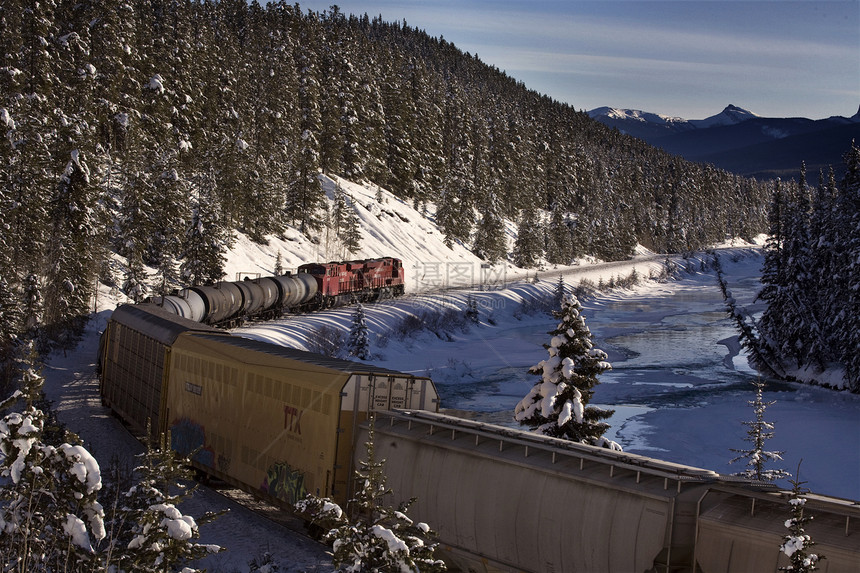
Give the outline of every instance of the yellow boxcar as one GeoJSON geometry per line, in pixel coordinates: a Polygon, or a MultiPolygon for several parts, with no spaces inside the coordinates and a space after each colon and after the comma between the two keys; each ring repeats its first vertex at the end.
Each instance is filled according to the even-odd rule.
{"type": "Polygon", "coordinates": [[[120,306],[113,312],[100,341],[99,361],[100,391],[103,403],[111,408],[127,425],[134,434],[143,436],[149,426],[150,436],[157,443],[159,430],[163,425],[160,417],[163,404],[163,391],[167,378],[166,366],[171,347],[179,335],[187,331],[224,332],[170,313],[154,305],[136,305],[126,304],[120,306]]]}
{"type": "Polygon", "coordinates": [[[349,498],[357,427],[371,411],[398,408],[438,411],[438,396],[431,380],[358,362],[341,360],[231,335],[187,332],[178,336],[170,349],[160,431],[170,431],[172,448],[185,455],[194,451],[193,464],[203,471],[283,505],[294,503],[308,493],[331,497],[341,504],[349,498]]]}

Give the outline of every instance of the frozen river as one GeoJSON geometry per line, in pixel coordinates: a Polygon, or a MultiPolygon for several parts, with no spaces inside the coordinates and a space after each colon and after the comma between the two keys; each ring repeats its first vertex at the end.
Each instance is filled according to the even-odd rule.
{"type": "MultiPolygon", "coordinates": [[[[588,310],[594,318],[591,329],[613,358],[614,371],[604,374],[594,401],[617,407],[619,420],[615,423],[615,434],[628,451],[729,473],[744,469],[727,461],[736,456],[730,449],[747,449],[746,428],[741,422],[755,420],[749,401],[755,399],[751,383],[758,375],[748,367],[746,357],[736,355],[736,333],[723,312],[723,300],[712,275],[698,275],[630,296],[588,302],[588,310]]],[[[802,384],[769,382],[763,400],[776,402],[766,409],[765,420],[775,424],[774,437],[766,443],[766,449],[783,451],[784,463],[775,465],[795,474],[801,459],[800,478],[813,491],[860,501],[860,396],[802,384]]],[[[758,288],[758,258],[733,263],[725,261],[730,287],[739,304],[751,305],[758,288]]]]}
{"type": "MultiPolygon", "coordinates": [[[[747,449],[745,422],[755,419],[749,401],[755,399],[752,384],[757,375],[737,353],[736,334],[723,309],[723,301],[713,274],[702,273],[665,283],[654,283],[629,291],[618,291],[583,302],[584,314],[598,346],[608,352],[614,370],[602,374],[592,403],[616,409],[609,436],[620,442],[626,451],[728,473],[743,471],[742,462],[728,463],[735,455],[730,449],[747,449]]],[[[784,451],[784,463],[767,466],[784,468],[794,474],[801,459],[800,477],[815,492],[860,500],[860,396],[802,384],[770,382],[763,399],[776,402],[766,410],[765,419],[775,424],[775,437],[766,443],[766,449],[784,451]]],[[[531,324],[501,329],[493,343],[507,362],[501,367],[477,367],[464,358],[468,376],[439,384],[448,407],[483,411],[482,417],[510,425],[510,413],[535,379],[523,371],[546,356],[538,346],[549,339],[544,332],[553,326],[550,320],[543,331],[531,324]],[[530,361],[523,362],[519,349],[533,348],[530,361]]],[[[740,304],[751,305],[758,288],[759,257],[752,257],[736,262],[723,260],[732,292],[740,304]]]]}

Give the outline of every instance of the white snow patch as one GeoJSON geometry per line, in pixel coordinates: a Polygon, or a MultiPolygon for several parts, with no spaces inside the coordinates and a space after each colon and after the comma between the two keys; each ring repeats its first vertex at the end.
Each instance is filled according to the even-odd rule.
{"type": "Polygon", "coordinates": [[[84,522],[79,518],[71,514],[67,514],[65,523],[63,525],[64,532],[71,537],[72,542],[79,547],[88,551],[91,552],[93,551],[87,531],[84,522]]]}
{"type": "Polygon", "coordinates": [[[155,74],[148,82],[145,87],[148,89],[155,91],[159,94],[163,94],[165,90],[163,83],[164,80],[160,74],[155,74]]]}

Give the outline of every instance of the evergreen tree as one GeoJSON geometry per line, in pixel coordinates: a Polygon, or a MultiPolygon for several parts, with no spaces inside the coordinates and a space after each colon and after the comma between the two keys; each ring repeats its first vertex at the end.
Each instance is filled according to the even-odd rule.
{"type": "Polygon", "coordinates": [[[811,205],[805,181],[805,171],[801,170],[801,180],[794,193],[785,192],[780,182],[776,182],[769,211],[770,235],[766,244],[760,291],[757,298],[766,302],[767,306],[758,324],[738,325],[744,328],[758,327],[756,336],[743,334],[750,342],[757,337],[751,357],[754,366],[781,377],[814,375],[827,369],[844,368],[844,380],[838,384],[854,392],[860,391],[860,359],[857,352],[860,341],[856,316],[860,313],[860,282],[856,271],[860,257],[860,242],[857,238],[860,221],[860,152],[854,145],[845,157],[847,169],[842,186],[837,191],[833,175],[826,184],[821,181],[811,205]]]}
{"type": "Polygon", "coordinates": [[[537,266],[543,251],[542,246],[543,238],[539,228],[539,224],[538,215],[535,209],[527,206],[523,213],[518,227],[516,240],[514,245],[513,258],[515,264],[520,267],[525,268],[532,268],[537,266]]]}
{"type": "Polygon", "coordinates": [[[123,282],[121,288],[130,299],[136,303],[142,302],[149,292],[148,279],[148,274],[139,253],[132,253],[131,257],[128,261],[123,282]]]}
{"type": "Polygon", "coordinates": [[[298,48],[299,82],[298,98],[301,118],[299,123],[300,135],[298,154],[294,161],[293,173],[289,181],[289,192],[286,203],[286,215],[304,235],[322,228],[318,213],[324,206],[324,196],[319,178],[320,161],[318,137],[322,131],[319,107],[319,84],[316,77],[314,58],[312,50],[314,34],[318,31],[308,26],[298,48]]]}
{"type": "Polygon", "coordinates": [[[0,490],[0,521],[3,525],[3,533],[0,537],[0,565],[4,570],[20,572],[85,571],[96,561],[94,544],[105,537],[103,507],[97,502],[97,493],[102,486],[99,465],[74,435],[68,435],[69,441],[58,445],[46,444],[43,437],[47,415],[35,406],[40,397],[43,381],[32,342],[22,345],[22,356],[18,366],[20,390],[0,404],[0,412],[24,400],[23,412],[14,411],[6,415],[0,424],[0,476],[6,484],[0,490]]]}
{"type": "Polygon", "coordinates": [[[191,496],[192,492],[187,486],[194,480],[188,459],[178,459],[167,443],[168,438],[162,437],[159,447],[155,448],[147,441],[146,452],[140,455],[143,463],[134,470],[133,485],[124,494],[111,513],[108,525],[114,545],[110,562],[121,570],[158,573],[180,567],[183,572],[198,573],[202,571],[183,566],[211,554],[222,551],[222,547],[197,543],[193,540],[199,537],[199,525],[213,520],[218,515],[210,513],[197,520],[188,515],[183,515],[177,507],[182,500],[191,496]]]}
{"type": "Polygon", "coordinates": [[[359,220],[354,210],[350,210],[347,216],[344,229],[343,229],[341,238],[344,248],[351,255],[355,255],[361,248],[361,229],[359,220]]]}
{"type": "Polygon", "coordinates": [[[191,285],[210,284],[221,280],[224,275],[224,266],[226,262],[226,251],[232,242],[232,233],[227,231],[223,225],[214,197],[207,192],[207,186],[204,179],[199,186],[197,196],[192,199],[190,225],[185,233],[180,270],[183,284],[191,285]]]}
{"type": "Polygon", "coordinates": [[[443,561],[434,558],[436,544],[425,541],[434,534],[426,523],[415,523],[407,514],[414,499],[400,505],[396,508],[385,505],[383,499],[393,493],[387,485],[384,470],[385,461],[376,459],[374,441],[373,419],[371,417],[366,459],[359,462],[359,468],[355,473],[356,484],[360,484],[357,493],[348,503],[346,512],[328,498],[321,499],[310,495],[295,506],[299,511],[312,517],[314,522],[327,529],[324,539],[333,544],[333,561],[336,571],[347,573],[382,571],[395,571],[413,573],[433,573],[447,570],[443,561]]]}
{"type": "Polygon", "coordinates": [[[14,364],[15,350],[22,321],[18,296],[2,276],[0,276],[0,392],[5,393],[11,384],[15,363],[14,364]]]}
{"type": "Polygon", "coordinates": [[[495,211],[495,202],[491,197],[476,228],[473,243],[473,252],[484,260],[492,264],[505,259],[507,252],[507,244],[504,223],[495,211]]]}
{"type": "Polygon", "coordinates": [[[368,331],[365,314],[362,304],[358,302],[352,317],[351,327],[347,344],[349,354],[361,360],[366,360],[370,358],[368,331]]]}
{"type": "Polygon", "coordinates": [[[467,300],[465,316],[467,320],[468,320],[474,324],[479,324],[479,313],[477,301],[475,299],[471,294],[467,295],[467,300]]]}
{"type": "Polygon", "coordinates": [[[851,148],[844,156],[846,172],[841,184],[837,204],[838,219],[836,224],[837,242],[835,268],[838,273],[834,277],[834,287],[840,290],[838,300],[844,301],[841,309],[833,315],[832,328],[837,332],[841,361],[846,367],[846,385],[854,392],[860,392],[860,311],[860,147],[853,141],[851,148]]]}
{"type": "Polygon", "coordinates": [[[790,514],[790,519],[786,520],[785,525],[790,532],[783,537],[783,542],[780,547],[780,551],[790,559],[790,565],[778,568],[782,571],[790,571],[796,573],[805,573],[817,570],[819,562],[826,557],[808,551],[815,543],[805,531],[805,526],[813,517],[804,515],[804,508],[807,500],[805,496],[806,490],[802,487],[805,482],[799,481],[799,465],[798,467],[798,477],[791,481],[793,487],[789,498],[790,514]]]}
{"type": "Polygon", "coordinates": [[[555,293],[555,303],[558,308],[562,308],[567,297],[567,288],[564,279],[563,275],[559,274],[558,280],[556,284],[555,293]]]}
{"type": "Polygon", "coordinates": [[[785,225],[784,215],[785,203],[781,183],[778,179],[774,185],[773,195],[768,215],[769,221],[769,234],[764,250],[764,259],[761,279],[762,288],[757,297],[765,302],[768,306],[761,319],[761,332],[764,344],[772,348],[779,348],[780,345],[776,336],[784,326],[782,319],[785,303],[783,288],[787,282],[784,266],[785,225]]]}
{"type": "Polygon", "coordinates": [[[734,323],[738,332],[738,340],[742,347],[748,351],[750,364],[761,372],[765,372],[769,375],[777,377],[784,375],[782,368],[780,367],[771,347],[766,344],[760,334],[758,325],[745,309],[739,307],[730,290],[724,277],[719,257],[715,255],[714,262],[718,284],[724,299],[727,313],[734,323]]]}
{"type": "Polygon", "coordinates": [[[571,295],[564,300],[560,310],[552,314],[561,321],[551,333],[551,343],[544,345],[550,356],[531,368],[529,372],[540,376],[539,380],[515,408],[515,418],[520,424],[545,435],[620,450],[620,445],[602,436],[609,426],[601,421],[610,417],[613,412],[588,405],[599,382],[597,376],[612,367],[606,362],[607,354],[593,346],[592,336],[581,313],[582,307],[576,298],[571,295]]]}
{"type": "Polygon", "coordinates": [[[385,140],[384,161],[387,178],[376,182],[385,185],[398,196],[407,198],[420,195],[420,191],[415,188],[420,184],[415,180],[418,169],[416,162],[419,157],[419,147],[413,140],[418,135],[416,121],[421,116],[417,110],[414,90],[419,72],[416,61],[400,62],[389,62],[385,67],[384,79],[381,88],[381,98],[383,106],[384,122],[382,128],[385,140]]]}
{"type": "Polygon", "coordinates": [[[97,266],[93,256],[97,251],[95,243],[100,235],[96,230],[92,209],[93,199],[89,176],[89,170],[77,151],[73,151],[65,171],[60,180],[55,197],[51,200],[51,216],[52,222],[48,252],[50,264],[44,289],[45,295],[44,324],[49,328],[49,336],[66,347],[81,335],[89,313],[97,266]]]}
{"type": "Polygon", "coordinates": [[[274,276],[281,276],[284,274],[283,261],[282,255],[280,250],[278,250],[274,267],[273,272],[274,276]]]}
{"type": "Polygon", "coordinates": [[[560,207],[557,205],[551,212],[550,220],[546,232],[546,260],[552,264],[569,265],[573,257],[572,244],[571,246],[572,235],[570,229],[565,220],[560,207]]]}
{"type": "Polygon", "coordinates": [[[55,17],[57,6],[53,0],[31,4],[7,1],[2,8],[3,41],[2,66],[4,73],[0,74],[0,118],[6,137],[0,153],[2,176],[3,222],[0,233],[9,238],[3,241],[10,250],[5,256],[10,267],[3,271],[9,284],[17,284],[19,277],[9,273],[43,272],[42,266],[47,232],[49,191],[65,161],[58,170],[54,160],[58,133],[57,122],[60,118],[53,112],[63,107],[55,97],[54,89],[63,83],[58,75],[55,39],[60,35],[55,17]]]}
{"type": "Polygon", "coordinates": [[[346,194],[341,184],[338,182],[335,186],[333,201],[331,212],[330,224],[336,235],[342,232],[345,226],[349,208],[346,198],[346,194]]]}
{"type": "Polygon", "coordinates": [[[806,183],[805,166],[801,170],[800,182],[787,193],[783,215],[783,228],[784,238],[781,261],[783,280],[780,288],[782,332],[780,336],[781,346],[780,352],[784,360],[791,360],[798,366],[806,360],[811,344],[810,340],[818,336],[819,326],[815,320],[810,309],[814,306],[811,267],[815,264],[810,257],[810,232],[809,228],[810,206],[808,187],[806,183]]]}
{"type": "Polygon", "coordinates": [[[340,258],[346,258],[348,254],[355,254],[361,249],[361,240],[360,223],[355,213],[352,199],[338,183],[335,188],[334,203],[332,208],[329,227],[334,234],[334,242],[342,247],[342,252],[340,258]]]}
{"type": "Polygon", "coordinates": [[[754,401],[748,401],[755,413],[755,420],[742,422],[748,428],[745,440],[751,443],[751,448],[746,450],[736,449],[730,450],[741,455],[731,459],[730,463],[746,460],[746,470],[733,474],[761,481],[770,481],[791,476],[785,469],[765,469],[765,463],[784,459],[781,451],[768,451],[764,449],[765,442],[773,437],[773,424],[764,420],[765,411],[768,406],[773,405],[776,401],[764,402],[762,396],[765,383],[759,379],[752,383],[756,389],[756,396],[754,401]]]}
{"type": "Polygon", "coordinates": [[[811,341],[807,356],[813,359],[817,368],[823,371],[829,362],[838,361],[838,337],[829,326],[829,318],[835,315],[834,310],[840,303],[833,290],[834,286],[833,277],[839,273],[835,266],[834,255],[834,246],[837,242],[835,202],[837,194],[835,178],[831,167],[829,178],[825,178],[823,171],[819,171],[819,182],[813,198],[810,225],[810,248],[808,255],[811,263],[810,293],[814,298],[814,304],[807,308],[813,317],[813,321],[817,326],[815,335],[811,341]]]}

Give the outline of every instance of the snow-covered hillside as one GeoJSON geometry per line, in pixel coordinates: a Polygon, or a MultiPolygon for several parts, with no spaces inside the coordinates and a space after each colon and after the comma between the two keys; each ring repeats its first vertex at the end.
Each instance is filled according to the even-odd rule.
{"type": "MultiPolygon", "coordinates": [[[[324,231],[310,239],[294,230],[288,230],[284,239],[269,237],[269,245],[261,245],[240,234],[229,254],[225,268],[227,280],[235,280],[243,273],[273,274],[277,257],[280,251],[284,269],[291,270],[304,263],[338,260],[354,260],[384,256],[395,256],[401,259],[406,270],[406,292],[433,289],[442,286],[469,286],[481,282],[483,261],[460,243],[454,243],[450,249],[444,243],[444,236],[433,223],[434,207],[430,205],[426,214],[418,212],[409,204],[383,189],[370,185],[359,185],[337,177],[320,176],[329,203],[333,206],[336,187],[341,186],[360,221],[361,247],[355,254],[346,251],[341,240],[332,231],[324,231]]],[[[512,277],[526,276],[529,272],[509,264],[500,264],[491,269],[483,268],[483,276],[502,273],[512,277]]],[[[513,245],[515,225],[511,222],[506,222],[509,248],[513,245]]]]}

